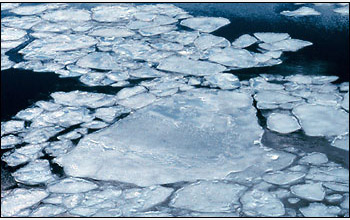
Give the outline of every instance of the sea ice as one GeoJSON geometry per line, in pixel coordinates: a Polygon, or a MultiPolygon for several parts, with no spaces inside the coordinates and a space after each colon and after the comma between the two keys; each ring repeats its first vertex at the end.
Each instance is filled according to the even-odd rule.
{"type": "Polygon", "coordinates": [[[243,48],[248,47],[257,42],[257,39],[254,37],[248,34],[243,34],[245,35],[242,35],[234,41],[232,42],[232,46],[235,48],[243,48]]]}
{"type": "Polygon", "coordinates": [[[119,91],[116,96],[119,99],[125,99],[138,94],[146,92],[148,90],[145,87],[141,86],[136,86],[129,88],[125,88],[119,91]]]}
{"type": "Polygon", "coordinates": [[[279,91],[273,91],[263,90],[254,95],[255,101],[256,99],[258,103],[274,104],[281,104],[285,103],[298,102],[302,100],[300,97],[297,97],[289,95],[287,92],[279,91]]]}
{"type": "Polygon", "coordinates": [[[343,197],[342,195],[338,194],[333,194],[325,197],[326,201],[330,202],[331,203],[337,203],[341,201],[342,201],[343,197]]]}
{"type": "Polygon", "coordinates": [[[246,215],[250,216],[259,217],[276,217],[281,216],[285,214],[285,209],[283,203],[269,192],[262,191],[254,189],[253,190],[246,192],[240,199],[241,204],[242,202],[243,207],[243,211],[246,215]]]}
{"type": "Polygon", "coordinates": [[[62,180],[56,181],[58,182],[51,183],[47,186],[47,190],[52,193],[62,193],[73,194],[78,193],[85,192],[98,188],[98,186],[94,183],[83,179],[70,177],[62,180]]]}
{"type": "Polygon", "coordinates": [[[328,159],[326,155],[322,153],[317,152],[313,152],[313,153],[308,154],[300,159],[299,162],[300,164],[304,164],[319,165],[323,164],[328,162],[328,159]]]}
{"type": "Polygon", "coordinates": [[[336,137],[332,142],[331,145],[338,148],[348,151],[349,151],[349,134],[344,134],[346,135],[341,135],[336,137]]]}
{"type": "Polygon", "coordinates": [[[51,97],[54,99],[55,103],[56,103],[69,106],[80,107],[94,108],[107,107],[114,105],[116,100],[114,96],[112,95],[108,95],[100,93],[93,93],[81,91],[75,90],[77,91],[67,92],[56,92],[51,94],[51,97]]]}
{"type": "Polygon", "coordinates": [[[239,205],[239,198],[247,188],[244,186],[237,184],[231,184],[223,182],[215,181],[201,181],[185,186],[176,192],[174,197],[170,203],[171,206],[178,208],[188,209],[200,212],[232,212],[232,204],[239,205]]]}
{"type": "Polygon", "coordinates": [[[346,169],[341,167],[311,167],[308,173],[305,178],[314,181],[330,182],[349,183],[349,170],[346,169]]]}
{"type": "Polygon", "coordinates": [[[299,120],[300,124],[307,135],[312,136],[336,136],[348,133],[349,131],[349,123],[348,125],[349,114],[342,110],[333,107],[317,105],[309,104],[304,104],[297,106],[293,109],[293,113],[299,120]]]}
{"type": "Polygon", "coordinates": [[[7,27],[9,27],[27,30],[28,29],[41,22],[43,20],[36,16],[24,16],[20,17],[14,16],[6,16],[1,19],[1,24],[7,27]]]}
{"type": "Polygon", "coordinates": [[[30,217],[53,217],[65,212],[67,210],[64,208],[59,206],[48,204],[45,204],[41,205],[30,214],[30,217]]]}
{"type": "Polygon", "coordinates": [[[134,7],[130,5],[126,6],[118,5],[111,6],[105,5],[107,6],[102,5],[104,6],[98,6],[94,8],[91,9],[92,13],[93,13],[92,18],[97,21],[100,22],[119,22],[119,21],[131,18],[136,11],[134,7]]]}
{"type": "Polygon", "coordinates": [[[303,6],[303,7],[296,9],[298,10],[290,11],[282,11],[281,14],[286,16],[295,17],[311,16],[314,15],[320,15],[321,13],[312,8],[303,6]]]}
{"type": "Polygon", "coordinates": [[[85,128],[94,129],[100,129],[108,126],[109,124],[106,123],[102,121],[94,120],[90,122],[88,122],[81,124],[81,127],[85,128]]]}
{"type": "Polygon", "coordinates": [[[20,6],[20,3],[1,3],[1,11],[6,10],[10,10],[16,8],[16,7],[20,6]]]}
{"type": "Polygon", "coordinates": [[[119,60],[117,57],[105,52],[95,52],[85,56],[78,60],[77,65],[84,68],[89,68],[105,70],[112,70],[118,68],[118,64],[119,60]]]}
{"type": "Polygon", "coordinates": [[[24,121],[12,120],[13,121],[8,121],[1,124],[1,136],[12,133],[17,133],[23,131],[25,127],[24,125],[24,121]]]}
{"type": "Polygon", "coordinates": [[[270,43],[263,43],[259,44],[259,47],[269,51],[280,51],[291,52],[295,52],[305,47],[313,45],[314,44],[308,41],[305,41],[297,39],[287,39],[281,41],[270,43]]]}
{"type": "Polygon", "coordinates": [[[118,105],[118,106],[109,107],[105,108],[100,108],[96,109],[95,116],[95,117],[103,120],[109,123],[113,122],[115,119],[116,118],[123,114],[131,112],[129,111],[131,110],[124,107],[118,105]]]}
{"type": "Polygon", "coordinates": [[[258,33],[254,33],[254,36],[261,41],[265,42],[266,43],[272,43],[288,39],[290,39],[290,37],[288,33],[280,33],[264,32],[260,32],[258,33]]]}
{"type": "Polygon", "coordinates": [[[21,168],[12,174],[16,181],[22,183],[30,185],[34,185],[48,182],[54,180],[54,178],[52,174],[51,173],[49,162],[46,160],[37,160],[32,162],[31,162],[27,165],[26,166],[21,168]]]}
{"type": "Polygon", "coordinates": [[[149,93],[140,93],[142,94],[135,95],[131,97],[121,100],[118,101],[118,105],[119,104],[125,107],[133,109],[137,109],[142,108],[154,102],[157,98],[153,95],[149,93]]]}
{"type": "Polygon", "coordinates": [[[168,26],[160,26],[144,28],[140,29],[139,32],[142,36],[148,37],[158,35],[160,34],[169,32],[175,29],[176,29],[176,27],[171,25],[166,25],[168,26]]]}
{"type": "Polygon", "coordinates": [[[184,57],[173,56],[171,57],[165,58],[165,59],[161,61],[157,68],[160,70],[175,72],[187,75],[201,76],[210,75],[224,71],[226,69],[225,67],[221,65],[203,61],[196,61],[188,59],[184,57]]]}
{"type": "Polygon", "coordinates": [[[22,210],[26,208],[28,208],[38,203],[49,195],[45,190],[39,189],[26,189],[18,188],[16,189],[15,189],[9,194],[5,197],[1,199],[1,216],[5,217],[9,217],[13,216],[22,210]]]}
{"type": "Polygon", "coordinates": [[[341,211],[341,209],[337,206],[327,206],[321,203],[310,203],[309,206],[305,207],[299,209],[301,213],[302,213],[304,217],[339,217],[337,216],[341,211]]]}
{"type": "Polygon", "coordinates": [[[305,173],[297,172],[292,172],[280,171],[276,171],[278,172],[268,173],[263,176],[263,180],[269,183],[271,183],[277,185],[287,185],[295,183],[301,180],[305,177],[305,173]]]}
{"type": "Polygon", "coordinates": [[[334,9],[333,11],[342,15],[349,15],[349,5],[347,5],[347,6],[334,9]]]}
{"type": "Polygon", "coordinates": [[[349,185],[347,184],[335,183],[329,182],[325,182],[324,181],[323,186],[337,192],[349,192],[349,185]]]}
{"type": "Polygon", "coordinates": [[[189,32],[191,31],[170,31],[172,32],[165,33],[161,35],[162,39],[172,42],[176,42],[181,44],[183,45],[187,45],[193,43],[198,36],[199,36],[199,32],[195,31],[189,32]]]}
{"type": "Polygon", "coordinates": [[[24,142],[32,144],[37,144],[45,142],[60,132],[64,130],[64,129],[58,126],[54,126],[50,127],[42,127],[29,129],[27,133],[24,135],[23,140],[24,142]]]}
{"type": "Polygon", "coordinates": [[[39,14],[48,9],[49,5],[49,4],[40,4],[36,5],[24,6],[23,5],[13,9],[10,11],[12,12],[19,15],[30,15],[39,14]]]}
{"type": "MultiPolygon", "coordinates": [[[[1,40],[4,41],[11,41],[18,40],[26,36],[27,32],[23,30],[14,28],[3,27],[2,25],[1,30],[1,40]]],[[[1,46],[3,43],[4,42],[1,42],[1,46]]]]}
{"type": "Polygon", "coordinates": [[[75,22],[82,22],[90,20],[91,18],[90,12],[86,10],[82,9],[81,9],[69,8],[71,9],[57,10],[53,11],[45,12],[41,15],[40,16],[44,19],[53,22],[60,22],[64,21],[75,22]]]}
{"type": "Polygon", "coordinates": [[[230,46],[230,42],[225,38],[216,36],[211,34],[202,34],[194,41],[194,45],[200,50],[206,50],[213,47],[226,47],[230,46]]]}
{"type": "Polygon", "coordinates": [[[341,106],[348,111],[349,111],[349,92],[347,92],[344,96],[341,106]]]}
{"type": "Polygon", "coordinates": [[[240,87],[240,83],[238,77],[232,74],[228,73],[221,73],[217,74],[214,74],[209,76],[205,76],[205,80],[213,87],[218,87],[225,90],[226,89],[235,89],[239,87],[240,87]]]}
{"type": "Polygon", "coordinates": [[[87,34],[91,36],[106,37],[127,37],[131,36],[135,34],[136,33],[126,28],[114,27],[99,27],[92,30],[87,34]]]}
{"type": "Polygon", "coordinates": [[[301,127],[298,122],[296,118],[290,115],[283,114],[277,113],[272,113],[267,119],[267,127],[271,130],[275,131],[279,133],[283,133],[284,134],[293,132],[299,130],[301,127]]]}
{"type": "Polygon", "coordinates": [[[1,149],[5,149],[14,148],[15,146],[16,145],[21,144],[23,142],[22,139],[16,136],[12,135],[7,135],[9,136],[5,136],[1,137],[1,149]]]}
{"type": "Polygon", "coordinates": [[[181,25],[203,32],[209,33],[214,31],[230,23],[230,22],[228,19],[220,17],[196,17],[194,18],[189,18],[181,21],[181,25]]]}
{"type": "Polygon", "coordinates": [[[301,198],[311,201],[322,201],[324,198],[326,193],[325,192],[324,188],[323,188],[321,183],[308,183],[310,184],[305,184],[295,185],[291,187],[291,192],[295,195],[301,198]]]}
{"type": "Polygon", "coordinates": [[[248,51],[244,49],[237,49],[230,47],[229,47],[222,49],[220,51],[220,49],[210,52],[209,56],[209,60],[223,65],[238,68],[250,68],[256,66],[258,63],[257,59],[248,51]]]}
{"type": "Polygon", "coordinates": [[[65,154],[74,146],[72,142],[68,140],[64,140],[62,141],[58,141],[52,142],[47,146],[45,147],[44,152],[53,157],[56,157],[65,154]]]}

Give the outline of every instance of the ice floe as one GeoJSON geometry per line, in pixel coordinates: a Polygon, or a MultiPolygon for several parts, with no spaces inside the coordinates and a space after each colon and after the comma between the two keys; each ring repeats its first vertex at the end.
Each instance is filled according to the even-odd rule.
{"type": "Polygon", "coordinates": [[[34,185],[42,183],[46,183],[55,179],[53,175],[51,173],[49,162],[46,160],[38,160],[31,162],[27,165],[21,168],[12,174],[17,182],[23,183],[29,185],[34,185]]]}
{"type": "Polygon", "coordinates": [[[322,153],[315,152],[313,153],[307,154],[306,156],[302,157],[299,161],[300,164],[305,164],[320,165],[328,162],[328,159],[326,155],[322,153]]]}
{"type": "Polygon", "coordinates": [[[291,187],[291,192],[295,195],[301,198],[311,201],[321,201],[324,199],[325,195],[325,191],[321,183],[308,183],[310,184],[305,184],[295,185],[291,187]]]}
{"type": "Polygon", "coordinates": [[[278,185],[286,185],[295,183],[301,180],[305,177],[305,173],[299,172],[293,172],[277,171],[279,172],[269,173],[265,174],[263,177],[264,181],[266,181],[266,182],[278,185]]]}
{"type": "Polygon", "coordinates": [[[281,14],[286,16],[295,17],[311,16],[314,15],[320,15],[321,13],[312,8],[303,6],[303,7],[298,8],[297,10],[291,11],[282,11],[281,14]]]}
{"type": "Polygon", "coordinates": [[[327,206],[321,203],[310,203],[309,206],[305,207],[299,209],[301,213],[302,213],[304,217],[339,217],[337,216],[341,211],[341,209],[337,206],[327,206]]]}
{"type": "Polygon", "coordinates": [[[81,22],[90,20],[91,18],[90,12],[86,10],[82,9],[78,9],[70,8],[71,9],[58,10],[46,12],[39,16],[44,19],[53,22],[60,22],[64,21],[75,22],[81,22]]]}
{"type": "Polygon", "coordinates": [[[254,36],[259,40],[265,43],[271,43],[278,42],[283,40],[290,39],[290,35],[287,33],[281,33],[263,32],[257,32],[259,33],[254,33],[254,36]]]}
{"type": "Polygon", "coordinates": [[[296,118],[292,116],[284,114],[276,113],[272,113],[267,119],[267,127],[271,130],[284,134],[293,132],[300,129],[301,127],[298,122],[296,118]]]}
{"type": "Polygon", "coordinates": [[[209,33],[214,31],[230,23],[230,22],[228,19],[219,17],[196,17],[194,18],[189,18],[182,21],[181,22],[180,24],[187,27],[203,32],[209,33]]]}
{"type": "Polygon", "coordinates": [[[50,192],[55,193],[76,193],[85,192],[98,188],[96,184],[86,180],[78,178],[65,178],[67,179],[60,180],[56,182],[52,183],[47,186],[47,190],[50,192]]]}
{"type": "Polygon", "coordinates": [[[242,35],[234,41],[232,42],[232,46],[236,48],[243,48],[248,47],[257,42],[257,39],[254,37],[248,34],[243,34],[245,35],[242,35]]]}
{"type": "Polygon", "coordinates": [[[263,43],[259,44],[259,47],[269,51],[278,51],[291,52],[295,52],[305,47],[313,45],[311,42],[297,39],[287,39],[281,41],[270,43],[263,43]]]}

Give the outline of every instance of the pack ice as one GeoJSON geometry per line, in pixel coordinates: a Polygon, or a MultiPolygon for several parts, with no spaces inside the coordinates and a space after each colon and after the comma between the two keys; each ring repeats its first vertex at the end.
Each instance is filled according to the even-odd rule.
{"type": "Polygon", "coordinates": [[[252,99],[245,93],[204,90],[193,90],[188,92],[165,98],[137,111],[106,129],[87,136],[69,153],[57,159],[57,162],[63,166],[65,171],[69,175],[79,177],[88,177],[103,180],[113,180],[131,183],[142,186],[171,183],[183,181],[193,181],[199,179],[212,179],[225,177],[228,173],[242,171],[257,161],[265,169],[282,169],[294,156],[275,151],[273,156],[258,146],[254,145],[254,141],[259,140],[262,132],[255,115],[255,110],[252,106],[252,99]],[[118,167],[118,169],[110,169],[110,167],[118,167]],[[152,123],[152,129],[148,128],[152,123]]]}

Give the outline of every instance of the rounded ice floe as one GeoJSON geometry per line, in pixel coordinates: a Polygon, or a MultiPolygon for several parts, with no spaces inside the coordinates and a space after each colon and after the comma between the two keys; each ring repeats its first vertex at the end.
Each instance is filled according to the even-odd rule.
{"type": "Polygon", "coordinates": [[[241,204],[242,203],[244,215],[245,214],[249,216],[260,217],[277,217],[281,216],[285,214],[285,209],[283,203],[269,192],[254,189],[251,191],[246,192],[240,199],[241,204]]]}
{"type": "Polygon", "coordinates": [[[71,177],[52,183],[47,186],[47,190],[52,193],[69,193],[67,194],[85,192],[98,188],[98,187],[99,186],[92,182],[83,179],[77,178],[72,178],[71,177]]]}
{"type": "Polygon", "coordinates": [[[254,37],[248,34],[243,34],[245,35],[242,35],[234,41],[232,42],[232,46],[236,48],[243,48],[248,47],[257,42],[257,39],[254,37]]]}
{"type": "Polygon", "coordinates": [[[342,195],[338,194],[333,194],[325,197],[326,201],[330,202],[331,203],[337,203],[341,201],[342,201],[343,197],[342,195]]]}
{"type": "Polygon", "coordinates": [[[324,181],[323,186],[325,186],[325,187],[337,192],[349,192],[349,185],[347,184],[329,182],[325,182],[324,181]]]}
{"type": "Polygon", "coordinates": [[[280,51],[291,52],[295,52],[305,47],[313,45],[313,43],[306,41],[295,39],[288,39],[280,41],[271,43],[263,43],[259,44],[259,47],[269,51],[280,51]]]}
{"type": "Polygon", "coordinates": [[[230,22],[228,19],[220,17],[196,17],[194,18],[189,18],[182,21],[181,22],[180,24],[187,27],[203,32],[209,33],[214,31],[230,23],[230,22]]]}
{"type": "Polygon", "coordinates": [[[33,128],[29,129],[27,133],[24,135],[23,140],[24,142],[32,144],[37,144],[45,142],[60,132],[64,130],[64,129],[58,126],[51,126],[49,127],[43,127],[33,128]]]}
{"type": "Polygon", "coordinates": [[[328,159],[326,155],[322,153],[317,152],[313,152],[313,153],[308,154],[300,159],[299,162],[301,164],[305,164],[320,165],[328,162],[328,159]]]}
{"type": "Polygon", "coordinates": [[[232,184],[224,182],[214,181],[201,181],[188,185],[182,188],[175,193],[174,197],[169,205],[177,208],[188,209],[195,211],[202,212],[228,212],[233,211],[231,207],[232,204],[239,205],[239,198],[246,189],[246,187],[238,184],[232,184]]]}
{"type": "Polygon", "coordinates": [[[81,22],[90,20],[91,18],[90,12],[86,10],[82,9],[69,8],[71,9],[58,10],[46,12],[41,15],[40,15],[43,19],[48,20],[54,22],[70,21],[71,22],[81,22]]]}
{"type": "Polygon", "coordinates": [[[131,36],[135,34],[136,33],[126,28],[114,27],[100,27],[92,30],[87,34],[91,36],[108,37],[127,37],[131,36]]]}
{"type": "MultiPolygon", "coordinates": [[[[10,28],[1,26],[1,40],[4,41],[11,41],[18,40],[24,37],[27,33],[26,31],[20,29],[14,28],[10,28]]],[[[1,44],[3,44],[2,42],[1,44]]]]}
{"type": "Polygon", "coordinates": [[[289,93],[282,91],[273,91],[263,90],[254,95],[254,99],[259,103],[272,104],[280,104],[287,103],[298,102],[302,100],[300,97],[297,97],[289,95],[289,93]]]}
{"type": "Polygon", "coordinates": [[[309,180],[315,181],[320,182],[318,181],[327,182],[349,183],[349,170],[346,169],[341,167],[311,167],[308,173],[305,178],[309,180]]]}
{"type": "Polygon", "coordinates": [[[146,92],[148,90],[145,87],[141,86],[136,86],[129,88],[125,88],[119,91],[116,96],[119,99],[125,99],[132,96],[142,93],[146,92]]]}
{"type": "Polygon", "coordinates": [[[157,35],[169,32],[176,29],[176,27],[172,25],[165,25],[167,26],[162,26],[148,27],[140,29],[139,32],[142,36],[148,37],[157,35]]]}
{"type": "Polygon", "coordinates": [[[310,184],[305,184],[295,185],[291,187],[291,192],[295,195],[301,198],[311,201],[322,201],[324,198],[326,194],[326,193],[321,183],[308,183],[310,184]]]}
{"type": "Polygon", "coordinates": [[[286,16],[295,17],[309,16],[316,15],[320,15],[321,13],[312,8],[303,6],[303,7],[296,9],[298,10],[290,11],[282,11],[281,14],[286,16]]]}
{"type": "Polygon", "coordinates": [[[213,50],[209,55],[209,60],[223,65],[238,68],[250,68],[256,66],[258,63],[257,59],[248,51],[244,49],[237,49],[230,47],[228,47],[223,49],[213,50]]]}
{"type": "Polygon", "coordinates": [[[12,9],[11,12],[12,12],[19,15],[30,15],[39,14],[44,11],[48,9],[49,8],[49,4],[40,4],[36,5],[24,6],[23,5],[19,7],[12,9]]]}
{"type": "Polygon", "coordinates": [[[17,28],[27,30],[25,29],[29,29],[35,25],[41,22],[43,20],[39,18],[41,17],[35,16],[24,16],[20,17],[14,16],[6,16],[1,19],[1,24],[7,27],[17,28]]]}
{"type": "Polygon", "coordinates": [[[118,105],[119,104],[125,107],[133,109],[137,109],[142,108],[154,102],[157,98],[153,94],[147,93],[141,93],[125,99],[123,99],[118,101],[118,105]]]}
{"type": "Polygon", "coordinates": [[[67,210],[64,208],[56,205],[48,204],[45,204],[41,205],[30,214],[30,217],[53,217],[65,212],[67,210]]]}
{"type": "Polygon", "coordinates": [[[221,74],[214,74],[209,76],[205,76],[206,81],[211,85],[209,86],[218,87],[222,89],[235,89],[239,87],[240,87],[240,83],[238,77],[232,74],[227,73],[223,73],[221,74]]]}
{"type": "Polygon", "coordinates": [[[181,73],[187,75],[201,76],[210,75],[224,71],[226,69],[225,67],[221,65],[203,61],[196,61],[188,59],[184,57],[177,56],[174,56],[163,59],[157,67],[157,69],[161,70],[166,71],[181,73]]]}
{"type": "Polygon", "coordinates": [[[299,209],[301,213],[302,213],[304,217],[339,217],[337,216],[341,211],[341,209],[337,206],[327,206],[321,203],[310,203],[309,206],[305,207],[299,209]]]}
{"type": "Polygon", "coordinates": [[[125,108],[121,106],[115,106],[111,107],[101,108],[96,109],[95,113],[95,117],[107,122],[108,123],[110,123],[114,121],[114,119],[123,114],[131,112],[130,111],[130,109],[125,108]]]}
{"type": "Polygon", "coordinates": [[[292,172],[280,171],[276,171],[278,172],[268,173],[263,176],[263,180],[269,183],[275,184],[278,185],[285,185],[292,184],[299,181],[305,177],[305,173],[297,172],[292,172]]]}
{"type": "Polygon", "coordinates": [[[204,50],[208,49],[212,47],[227,47],[231,44],[230,43],[226,38],[220,37],[214,35],[208,34],[202,34],[194,41],[194,45],[200,50],[204,50]]]}
{"type": "Polygon", "coordinates": [[[176,42],[181,44],[183,45],[187,45],[193,43],[195,39],[199,36],[199,32],[197,31],[191,31],[193,32],[187,31],[170,31],[172,32],[165,33],[161,35],[162,39],[172,42],[176,42]]]}
{"type": "Polygon", "coordinates": [[[85,56],[78,60],[77,65],[84,68],[100,69],[105,70],[110,70],[118,68],[118,63],[119,61],[117,57],[115,56],[110,55],[109,53],[101,52],[95,52],[85,56]]]}
{"type": "Polygon", "coordinates": [[[32,162],[31,162],[27,165],[21,168],[12,174],[16,181],[22,183],[30,185],[34,185],[42,183],[46,183],[55,179],[51,172],[49,162],[46,160],[37,160],[32,162]]]}
{"type": "Polygon", "coordinates": [[[254,36],[261,41],[267,43],[271,43],[280,41],[285,40],[290,38],[290,35],[287,33],[282,33],[264,32],[260,32],[258,33],[254,33],[254,36]]]}
{"type": "Polygon", "coordinates": [[[131,18],[136,11],[136,8],[130,4],[131,5],[125,6],[127,5],[116,5],[112,6],[108,5],[98,6],[94,8],[91,10],[93,14],[92,17],[95,20],[101,22],[117,22],[122,20],[131,18]]]}
{"type": "Polygon", "coordinates": [[[285,134],[293,132],[299,130],[301,127],[298,122],[296,118],[290,115],[283,114],[277,113],[272,113],[267,119],[267,127],[271,130],[276,131],[276,132],[285,134]]]}
{"type": "Polygon", "coordinates": [[[1,3],[1,11],[6,10],[14,9],[15,8],[21,5],[19,4],[21,3],[1,3]]]}
{"type": "Polygon", "coordinates": [[[303,104],[293,108],[293,113],[299,120],[300,124],[307,135],[312,136],[336,136],[348,133],[349,131],[349,114],[343,110],[332,107],[326,106],[317,105],[309,104],[303,104]]]}
{"type": "Polygon", "coordinates": [[[300,84],[311,84],[313,79],[311,76],[297,74],[295,75],[285,77],[285,81],[286,80],[300,84]]]}
{"type": "Polygon", "coordinates": [[[5,197],[1,199],[1,216],[6,217],[10,217],[15,215],[22,210],[26,208],[28,208],[38,203],[49,195],[49,193],[44,190],[40,189],[33,189],[27,190],[29,189],[16,188],[18,189],[15,189],[9,194],[5,197]]]}

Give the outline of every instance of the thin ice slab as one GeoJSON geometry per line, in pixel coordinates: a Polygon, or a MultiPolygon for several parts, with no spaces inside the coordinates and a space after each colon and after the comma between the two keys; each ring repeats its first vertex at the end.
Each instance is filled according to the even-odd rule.
{"type": "Polygon", "coordinates": [[[180,22],[181,25],[197,30],[203,32],[209,33],[214,31],[230,23],[230,22],[228,19],[219,17],[197,17],[193,18],[189,18],[180,22]]]}

